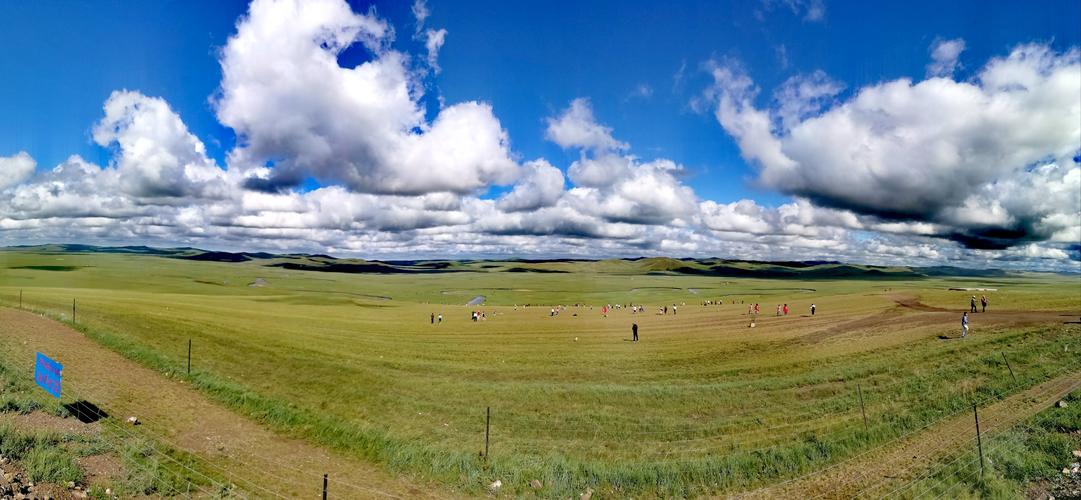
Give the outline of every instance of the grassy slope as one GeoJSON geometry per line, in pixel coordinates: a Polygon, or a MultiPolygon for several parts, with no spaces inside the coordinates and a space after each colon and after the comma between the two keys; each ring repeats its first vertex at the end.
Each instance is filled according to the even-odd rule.
{"type": "Polygon", "coordinates": [[[94,338],[156,367],[173,372],[182,366],[187,339],[195,341],[196,383],[224,402],[281,429],[388,464],[473,489],[499,477],[514,491],[536,476],[550,486],[549,493],[565,495],[592,485],[613,490],[679,494],[721,490],[769,481],[815,467],[928,422],[966,404],[973,393],[1004,393],[1010,389],[995,356],[1008,350],[1025,386],[1061,368],[1081,366],[1078,355],[1057,356],[1064,342],[1076,342],[1078,329],[993,326],[963,344],[932,340],[955,329],[953,323],[907,321],[904,312],[893,312],[892,293],[915,294],[931,305],[964,308],[967,295],[943,290],[951,286],[998,286],[991,308],[1062,310],[1081,308],[1081,301],[1068,279],[1049,277],[867,281],[781,281],[639,274],[669,270],[680,261],[612,261],[523,265],[575,273],[459,273],[428,275],[355,275],[303,272],[261,266],[273,260],[238,263],[193,262],[144,256],[83,254],[26,254],[0,253],[0,295],[11,305],[22,288],[27,304],[68,315],[71,297],[78,297],[80,322],[94,338]],[[693,306],[707,297],[764,302],[758,329],[746,329],[745,305],[693,306]],[[487,464],[476,456],[483,443],[483,410],[493,407],[493,456],[487,464]],[[647,303],[651,314],[633,316],[620,310],[603,319],[599,305],[617,302],[647,303]],[[489,321],[471,323],[464,303],[476,295],[487,296],[489,321]],[[873,426],[861,431],[854,384],[861,383],[873,426]],[[557,318],[548,318],[548,305],[580,302],[598,307],[571,308],[557,318]],[[639,322],[644,342],[636,346],[624,341],[631,321],[639,322]],[[685,302],[678,316],[655,316],[656,306],[685,302]],[[790,317],[771,319],[772,305],[784,302],[793,306],[790,317]],[[71,272],[8,268],[25,266],[73,266],[71,272]],[[433,328],[428,321],[430,312],[444,313],[445,323],[433,328]],[[813,301],[820,307],[816,318],[799,318],[813,301]],[[259,277],[269,282],[266,287],[248,287],[259,277]],[[540,308],[513,308],[513,304],[546,304],[540,308]],[[890,322],[865,321],[886,314],[890,322]]]}

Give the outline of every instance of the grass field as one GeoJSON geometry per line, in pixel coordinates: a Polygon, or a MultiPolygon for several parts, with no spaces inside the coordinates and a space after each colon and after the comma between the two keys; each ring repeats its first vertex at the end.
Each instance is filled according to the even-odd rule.
{"type": "MultiPolygon", "coordinates": [[[[1035,274],[963,278],[929,277],[765,279],[673,274],[670,263],[613,261],[537,264],[460,264],[470,272],[399,274],[348,274],[267,267],[262,260],[234,263],[190,261],[142,255],[0,251],[0,304],[40,310],[69,320],[75,299],[77,327],[99,342],[164,373],[183,373],[189,338],[193,346],[191,382],[218,401],[281,432],[370,460],[393,470],[477,494],[498,478],[502,493],[565,497],[591,489],[602,495],[693,495],[737,492],[805,474],[965,410],[976,399],[1001,398],[1081,366],[1081,290],[1077,277],[1035,274]],[[960,316],[972,293],[989,295],[990,311],[973,315],[971,337],[960,341],[960,316]],[[602,315],[603,304],[642,304],[646,312],[618,309],[602,315]],[[483,458],[486,409],[491,408],[490,455],[483,458]],[[763,311],[751,329],[746,305],[759,302],[763,311]],[[630,342],[630,324],[638,323],[641,342],[630,342]],[[561,272],[507,272],[508,265],[530,269],[561,272]],[[790,306],[788,316],[774,317],[778,303],[790,306]],[[948,288],[996,288],[994,292],[952,291],[948,288]],[[485,312],[484,321],[470,322],[471,309],[485,312]],[[444,315],[442,324],[430,324],[432,313],[444,315]],[[549,314],[556,305],[567,306],[557,317],[549,314]],[[485,305],[464,305],[481,295],[485,305]],[[724,305],[701,305],[704,300],[723,300],[724,305]],[[678,305],[678,314],[657,312],[678,305]]],[[[79,353],[53,353],[61,360],[79,353]]]]}

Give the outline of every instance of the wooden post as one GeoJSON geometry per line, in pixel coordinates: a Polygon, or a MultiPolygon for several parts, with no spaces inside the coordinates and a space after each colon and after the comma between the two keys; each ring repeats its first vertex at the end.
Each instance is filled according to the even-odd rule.
{"type": "Polygon", "coordinates": [[[191,359],[192,343],[191,339],[189,339],[188,346],[187,367],[187,373],[190,377],[191,359]]]}
{"type": "Polygon", "coordinates": [[[862,396],[862,392],[860,384],[857,384],[857,388],[861,407],[861,411],[865,427],[865,431],[868,427],[868,423],[866,415],[865,410],[864,402],[862,396]]]}
{"type": "Polygon", "coordinates": [[[73,298],[72,309],[72,323],[74,324],[76,321],[76,300],[77,299],[73,298]]]}
{"type": "Polygon", "coordinates": [[[323,500],[327,500],[328,490],[328,475],[324,473],[323,478],[323,483],[322,498],[323,500]]]}
{"type": "Polygon", "coordinates": [[[19,309],[21,310],[23,307],[23,292],[24,291],[20,290],[19,295],[19,309]]]}
{"type": "Polygon", "coordinates": [[[485,458],[487,461],[489,454],[489,447],[490,425],[490,407],[487,407],[486,421],[485,438],[485,458]]]}
{"type": "Polygon", "coordinates": [[[1016,385],[1017,381],[1013,371],[1008,362],[1008,360],[1005,355],[1004,352],[1001,352],[1002,357],[1010,373],[1015,385],[1016,385]]]}
{"type": "Polygon", "coordinates": [[[984,461],[982,449],[982,443],[980,433],[977,408],[975,403],[973,403],[973,408],[975,420],[977,441],[980,460],[980,475],[981,480],[984,472],[984,461]]]}

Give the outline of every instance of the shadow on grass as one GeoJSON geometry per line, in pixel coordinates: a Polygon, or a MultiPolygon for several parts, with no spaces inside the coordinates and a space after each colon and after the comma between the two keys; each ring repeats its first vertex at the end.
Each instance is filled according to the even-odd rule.
{"type": "Polygon", "coordinates": [[[92,423],[105,418],[109,416],[106,412],[94,404],[84,400],[81,400],[66,404],[62,406],[82,423],[92,423]]]}

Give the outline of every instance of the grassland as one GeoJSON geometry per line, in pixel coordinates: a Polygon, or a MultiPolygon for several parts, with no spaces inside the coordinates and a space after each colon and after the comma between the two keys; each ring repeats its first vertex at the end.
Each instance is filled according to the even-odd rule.
{"type": "MultiPolygon", "coordinates": [[[[31,308],[70,320],[72,300],[77,302],[77,327],[95,340],[163,373],[183,373],[189,338],[194,346],[192,384],[223,404],[274,429],[412,475],[476,493],[498,478],[504,494],[575,495],[591,487],[600,494],[691,495],[735,492],[807,473],[965,410],[974,399],[999,399],[1064,373],[1081,371],[1081,326],[1081,291],[1076,276],[1027,275],[948,278],[887,269],[865,276],[850,266],[833,266],[844,279],[830,279],[822,265],[804,276],[781,270],[784,280],[716,275],[753,273],[758,264],[736,263],[741,272],[717,271],[717,265],[668,260],[532,263],[456,263],[438,273],[345,274],[270,267],[281,259],[213,262],[127,254],[0,251],[0,304],[31,308]],[[958,341],[960,312],[967,308],[970,293],[948,288],[992,288],[990,313],[973,315],[971,337],[958,341]],[[617,309],[603,316],[603,304],[642,304],[646,313],[617,309]],[[492,413],[490,455],[483,457],[486,408],[492,413]],[[751,329],[747,304],[762,303],[762,314],[751,329]],[[630,343],[630,323],[638,323],[642,342],[630,343]],[[789,304],[788,316],[773,317],[776,304],[789,304]],[[475,295],[487,298],[483,306],[464,306],[475,295]],[[657,313],[664,306],[678,305],[678,315],[657,313]],[[474,308],[485,312],[484,321],[469,321],[474,308]],[[1017,380],[1005,369],[1002,355],[1006,354],[1017,380]],[[430,314],[443,314],[444,322],[433,326],[430,314]],[[859,401],[861,392],[868,421],[865,427],[859,401]],[[556,305],[567,306],[557,317],[549,314],[556,305]],[[704,300],[723,300],[724,305],[701,305],[704,300]]],[[[318,258],[304,258],[307,266],[326,265],[318,258]]]]}
{"type": "MultiPolygon", "coordinates": [[[[7,349],[0,352],[0,456],[6,473],[25,473],[23,482],[37,487],[32,493],[35,498],[75,498],[69,485],[76,485],[92,499],[107,499],[117,497],[175,496],[191,493],[193,485],[211,493],[209,497],[229,497],[230,490],[209,490],[208,485],[215,481],[222,482],[220,474],[202,468],[192,456],[164,445],[154,437],[124,423],[113,415],[84,426],[76,420],[79,408],[62,404],[33,386],[31,374],[11,365],[7,349]],[[85,470],[93,467],[93,478],[85,470]]],[[[6,478],[2,483],[7,495],[19,494],[18,486],[6,478]]]]}

